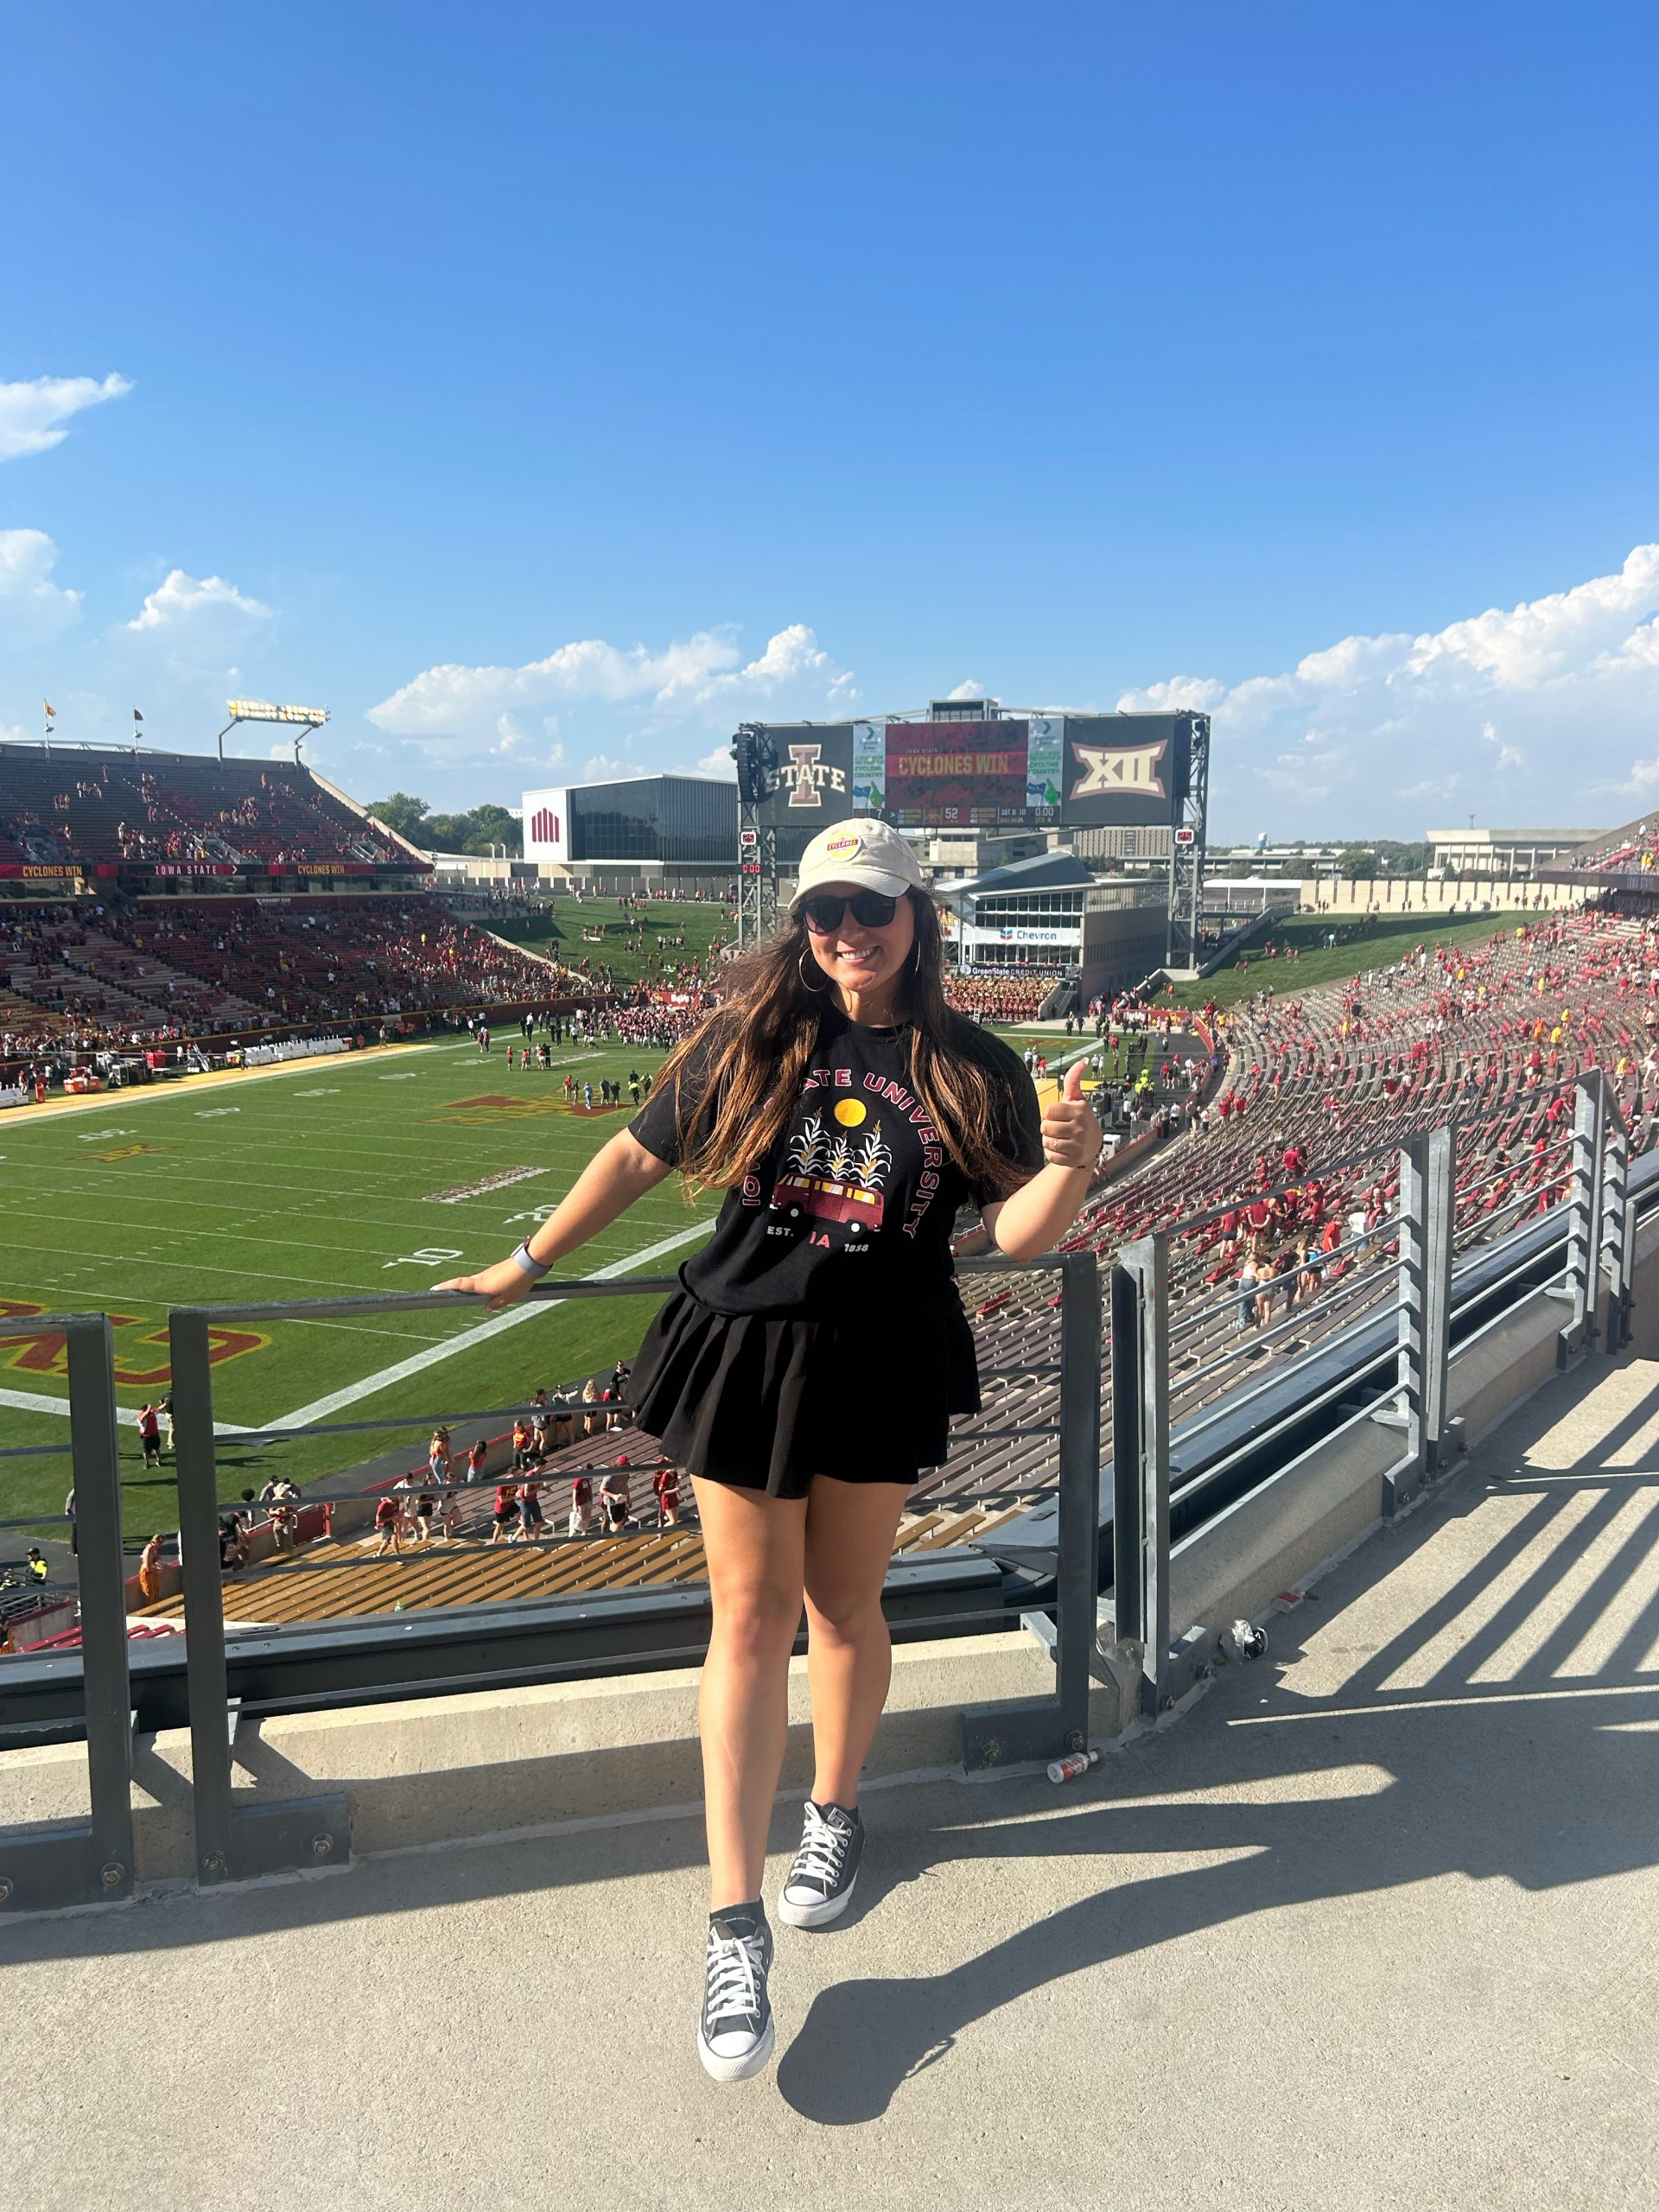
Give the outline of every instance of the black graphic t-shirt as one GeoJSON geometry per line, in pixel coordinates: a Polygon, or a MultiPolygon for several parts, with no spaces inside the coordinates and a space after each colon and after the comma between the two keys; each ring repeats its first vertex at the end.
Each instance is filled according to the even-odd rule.
{"type": "MultiPolygon", "coordinates": [[[[728,1193],[710,1241],[679,1269],[684,1287],[715,1312],[809,1317],[901,1306],[952,1273],[949,1246],[955,1213],[968,1198],[982,1206],[1004,1194],[988,1184],[971,1184],[953,1161],[909,1081],[910,1029],[861,1027],[833,1009],[823,1014],[800,1098],[787,1130],[764,1163],[728,1193]]],[[[1031,1077],[1017,1057],[1000,1041],[963,1023],[964,1043],[1004,1092],[992,1135],[995,1148],[1018,1167],[1032,1172],[1043,1166],[1039,1112],[1031,1077]]],[[[677,1165],[678,1089],[671,1084],[659,1087],[630,1125],[632,1135],[657,1158],[677,1165]]],[[[702,1065],[694,1053],[681,1077],[693,1096],[702,1089],[702,1065]]]]}

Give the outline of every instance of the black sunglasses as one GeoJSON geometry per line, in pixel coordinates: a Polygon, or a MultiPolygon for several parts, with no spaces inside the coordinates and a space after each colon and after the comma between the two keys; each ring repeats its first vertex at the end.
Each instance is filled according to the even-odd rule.
{"type": "Polygon", "coordinates": [[[838,929],[849,907],[858,924],[872,929],[891,924],[897,911],[898,899],[861,888],[847,899],[835,895],[818,895],[804,900],[800,909],[811,932],[825,936],[838,929]]]}

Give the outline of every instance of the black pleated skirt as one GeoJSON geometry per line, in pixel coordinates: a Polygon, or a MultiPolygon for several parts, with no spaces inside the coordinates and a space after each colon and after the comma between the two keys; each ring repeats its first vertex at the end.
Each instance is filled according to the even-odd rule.
{"type": "Polygon", "coordinates": [[[672,1460],[701,1478],[788,1498],[804,1498],[815,1473],[851,1481],[913,1484],[920,1470],[942,1464],[948,1454],[950,1417],[981,1408],[974,1341],[953,1281],[945,1280],[935,1298],[902,1311],[811,1319],[717,1313],[683,1288],[670,1297],[653,1320],[631,1370],[626,1396],[640,1425],[658,1437],[672,1460]]]}

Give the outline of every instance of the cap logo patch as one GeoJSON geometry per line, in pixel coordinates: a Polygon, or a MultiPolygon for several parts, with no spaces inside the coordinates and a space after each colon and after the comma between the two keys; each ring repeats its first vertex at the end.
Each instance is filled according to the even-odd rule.
{"type": "Polygon", "coordinates": [[[849,858],[857,855],[862,849],[863,840],[856,831],[837,831],[828,838],[823,848],[826,858],[836,859],[849,858]]]}

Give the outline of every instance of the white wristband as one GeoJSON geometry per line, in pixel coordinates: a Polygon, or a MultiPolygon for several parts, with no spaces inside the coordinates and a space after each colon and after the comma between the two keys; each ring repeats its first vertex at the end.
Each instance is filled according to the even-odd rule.
{"type": "Polygon", "coordinates": [[[550,1273],[553,1263],[538,1262],[531,1255],[527,1237],[514,1250],[511,1255],[512,1262],[534,1281],[540,1281],[550,1273]]]}

